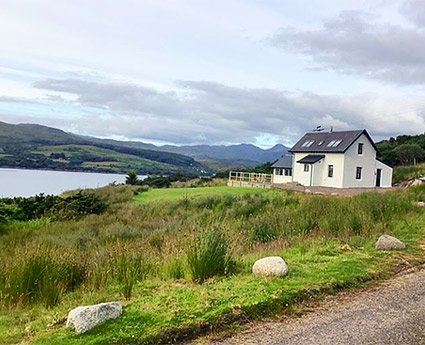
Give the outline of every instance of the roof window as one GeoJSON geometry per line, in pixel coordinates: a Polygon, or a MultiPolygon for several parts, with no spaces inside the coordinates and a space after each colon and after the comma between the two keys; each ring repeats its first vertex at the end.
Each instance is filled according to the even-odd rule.
{"type": "Polygon", "coordinates": [[[324,142],[325,141],[320,141],[318,144],[318,146],[321,146],[324,142]]]}
{"type": "Polygon", "coordinates": [[[314,140],[308,140],[304,142],[301,147],[311,147],[314,142],[314,140]]]}
{"type": "Polygon", "coordinates": [[[334,143],[333,147],[336,147],[343,141],[340,139],[338,140],[334,143]]]}
{"type": "Polygon", "coordinates": [[[340,139],[336,140],[332,140],[332,141],[328,143],[327,147],[336,147],[343,141],[340,139]]]}

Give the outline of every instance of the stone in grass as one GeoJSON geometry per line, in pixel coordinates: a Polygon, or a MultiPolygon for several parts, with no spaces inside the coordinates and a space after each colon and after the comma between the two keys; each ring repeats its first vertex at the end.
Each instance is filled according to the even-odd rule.
{"type": "Polygon", "coordinates": [[[401,241],[395,237],[384,234],[380,236],[375,245],[376,250],[396,250],[405,249],[405,244],[401,241]]]}
{"type": "Polygon", "coordinates": [[[266,277],[280,277],[285,276],[288,272],[288,267],[285,261],[281,257],[277,256],[270,257],[266,257],[258,260],[254,263],[252,270],[255,276],[266,277]]]}
{"type": "Polygon", "coordinates": [[[80,334],[90,330],[97,325],[111,319],[114,319],[120,316],[122,312],[122,306],[120,302],[109,302],[107,303],[101,303],[96,305],[84,306],[80,306],[70,311],[68,315],[66,326],[74,329],[77,334],[80,334]]]}

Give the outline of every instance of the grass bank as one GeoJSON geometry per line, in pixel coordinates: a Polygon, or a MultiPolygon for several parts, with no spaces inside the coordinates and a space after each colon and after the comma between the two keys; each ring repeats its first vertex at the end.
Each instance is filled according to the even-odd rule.
{"type": "Polygon", "coordinates": [[[393,176],[393,182],[397,183],[405,180],[409,178],[420,176],[425,174],[425,164],[417,164],[419,165],[409,166],[398,166],[394,167],[393,176]]]}
{"type": "Polygon", "coordinates": [[[170,341],[175,338],[201,333],[210,328],[276,313],[296,305],[297,301],[348,286],[353,286],[387,273],[392,265],[402,258],[410,261],[421,260],[423,253],[419,246],[425,231],[424,211],[411,203],[424,197],[425,188],[381,194],[369,193],[350,198],[309,195],[280,190],[261,190],[223,187],[186,189],[193,193],[189,199],[185,190],[150,190],[134,197],[132,188],[110,187],[95,191],[110,201],[108,211],[101,215],[91,215],[78,220],[55,222],[40,222],[29,227],[24,224],[16,224],[3,234],[0,244],[0,263],[4,269],[0,278],[1,303],[0,320],[0,343],[11,344],[21,341],[37,344],[133,344],[170,341]],[[78,336],[64,327],[67,312],[78,305],[96,303],[120,299],[124,305],[123,316],[78,336]],[[194,276],[189,257],[195,250],[199,255],[212,248],[208,239],[218,230],[220,237],[220,248],[225,248],[222,258],[227,264],[202,283],[194,276]],[[280,255],[287,261],[290,271],[288,277],[277,279],[254,278],[250,273],[253,261],[267,255],[280,255]],[[393,234],[407,243],[407,251],[384,253],[375,251],[373,246],[376,239],[383,232],[393,234]],[[34,274],[42,279],[28,280],[34,274]],[[10,285],[10,276],[16,283],[10,285]]]}

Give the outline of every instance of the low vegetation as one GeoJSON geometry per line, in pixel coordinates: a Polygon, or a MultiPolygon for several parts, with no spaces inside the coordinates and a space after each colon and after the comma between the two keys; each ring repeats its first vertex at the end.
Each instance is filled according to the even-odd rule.
{"type": "Polygon", "coordinates": [[[57,219],[42,212],[30,221],[11,221],[5,226],[0,243],[0,344],[11,344],[24,340],[36,344],[139,344],[149,342],[161,342],[203,332],[207,328],[280,312],[294,306],[297,301],[346,286],[353,286],[381,274],[401,256],[409,260],[420,260],[418,245],[424,234],[423,210],[411,203],[425,198],[425,188],[418,187],[408,191],[397,191],[384,194],[366,193],[350,198],[301,194],[289,191],[271,189],[235,188],[223,186],[190,188],[151,189],[138,192],[141,186],[114,186],[91,191],[93,197],[106,203],[109,207],[101,214],[90,214],[72,219],[64,218],[57,219]],[[77,336],[63,326],[68,311],[78,305],[119,299],[123,302],[125,311],[122,317],[95,328],[87,334],[77,336]],[[265,255],[281,255],[288,262],[290,273],[286,278],[272,279],[254,278],[250,272],[253,262],[265,255]],[[373,247],[374,240],[384,232],[396,235],[407,244],[407,252],[391,254],[376,252],[373,247]]]}
{"type": "MultiPolygon", "coordinates": [[[[0,228],[5,225],[14,221],[26,221],[37,220],[41,218],[58,220],[73,219],[90,214],[99,214],[105,211],[107,207],[106,202],[102,200],[93,193],[81,191],[75,193],[66,197],[40,194],[29,198],[20,197],[0,199],[0,228]]],[[[35,222],[30,223],[35,225],[35,222]]]]}
{"type": "Polygon", "coordinates": [[[403,166],[396,166],[393,171],[393,182],[395,183],[403,181],[407,179],[419,176],[421,176],[425,175],[425,164],[417,164],[419,165],[403,166]]]}

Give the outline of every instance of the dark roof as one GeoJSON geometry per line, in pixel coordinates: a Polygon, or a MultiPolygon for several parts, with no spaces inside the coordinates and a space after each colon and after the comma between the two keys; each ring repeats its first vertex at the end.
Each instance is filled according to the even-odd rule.
{"type": "Polygon", "coordinates": [[[275,168],[282,168],[291,169],[292,167],[293,155],[291,154],[285,154],[275,163],[270,167],[275,168]]]}
{"type": "Polygon", "coordinates": [[[324,132],[316,132],[306,133],[288,152],[301,152],[324,153],[343,153],[364,133],[379,155],[379,152],[375,144],[366,130],[356,130],[354,131],[346,131],[324,132]],[[339,142],[336,146],[327,146],[333,142],[339,142]],[[311,142],[311,144],[304,145],[308,142],[311,142]]]}
{"type": "Polygon", "coordinates": [[[390,164],[378,158],[375,159],[380,162],[385,165],[386,165],[391,168],[392,168],[394,167],[390,164]]]}
{"type": "Polygon", "coordinates": [[[297,161],[297,163],[313,164],[326,157],[324,156],[326,155],[308,155],[297,161]]]}

